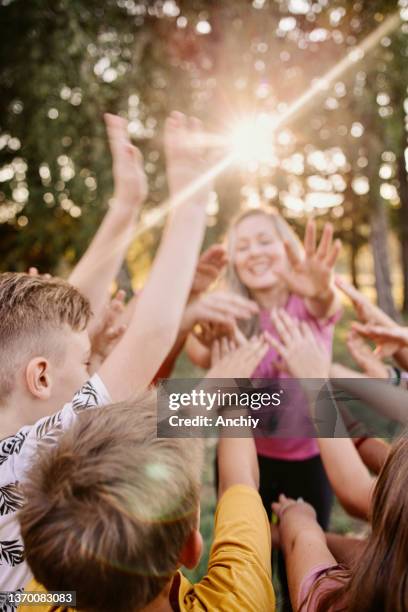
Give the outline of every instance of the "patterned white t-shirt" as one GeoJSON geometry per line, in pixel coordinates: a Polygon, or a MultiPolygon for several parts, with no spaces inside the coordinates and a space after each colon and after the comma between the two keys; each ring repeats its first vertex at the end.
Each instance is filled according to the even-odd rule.
{"type": "MultiPolygon", "coordinates": [[[[105,386],[99,376],[95,373],[75,395],[72,401],[64,405],[61,411],[51,416],[42,418],[33,425],[24,427],[15,434],[0,441],[0,593],[6,591],[21,591],[28,582],[32,579],[32,575],[24,559],[24,550],[17,517],[17,510],[22,507],[23,499],[19,487],[19,483],[23,482],[24,475],[31,466],[39,444],[45,442],[53,441],[61,431],[68,428],[75,419],[78,412],[109,404],[111,399],[105,386]]],[[[12,612],[13,608],[0,602],[0,612],[12,612]]]]}

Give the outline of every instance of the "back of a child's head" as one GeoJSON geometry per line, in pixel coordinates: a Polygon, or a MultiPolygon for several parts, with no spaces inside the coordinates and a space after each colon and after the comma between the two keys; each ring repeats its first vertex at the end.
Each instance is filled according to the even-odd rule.
{"type": "Polygon", "coordinates": [[[137,399],[79,414],[76,422],[59,440],[57,446],[42,449],[28,477],[25,493],[27,502],[20,515],[20,523],[26,551],[26,559],[36,579],[49,590],[76,591],[78,609],[88,612],[127,612],[143,609],[163,591],[177,569],[181,552],[189,537],[198,526],[201,460],[201,446],[196,440],[180,439],[158,439],[156,433],[156,398],[152,391],[137,399]]]}
{"type": "Polygon", "coordinates": [[[35,354],[61,353],[63,349],[61,339],[56,340],[56,335],[67,326],[76,332],[85,329],[91,314],[89,302],[73,286],[59,278],[51,278],[20,273],[2,273],[0,279],[0,404],[4,402],[14,388],[16,373],[24,359],[29,359],[35,354]]]}

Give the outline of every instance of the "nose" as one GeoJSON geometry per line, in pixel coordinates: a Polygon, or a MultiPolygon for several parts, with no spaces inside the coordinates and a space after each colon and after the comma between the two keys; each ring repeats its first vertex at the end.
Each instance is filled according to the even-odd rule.
{"type": "Polygon", "coordinates": [[[249,257],[252,257],[257,256],[263,253],[264,251],[263,246],[256,242],[254,242],[249,245],[248,253],[249,257]]]}

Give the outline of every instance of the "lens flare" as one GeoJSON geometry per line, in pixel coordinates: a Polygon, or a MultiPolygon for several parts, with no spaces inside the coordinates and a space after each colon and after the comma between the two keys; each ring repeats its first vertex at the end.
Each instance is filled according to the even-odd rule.
{"type": "Polygon", "coordinates": [[[228,140],[229,147],[233,155],[237,161],[242,163],[257,162],[262,162],[266,163],[274,159],[273,135],[274,133],[274,122],[272,117],[264,114],[254,116],[241,119],[232,127],[228,140]]]}

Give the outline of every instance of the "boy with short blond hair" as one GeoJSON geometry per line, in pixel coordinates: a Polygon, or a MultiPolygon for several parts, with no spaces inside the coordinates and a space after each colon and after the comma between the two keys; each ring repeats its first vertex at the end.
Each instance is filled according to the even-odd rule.
{"type": "MultiPolygon", "coordinates": [[[[90,346],[86,325],[90,311],[89,303],[72,287],[60,280],[16,274],[0,275],[0,301],[4,316],[0,318],[0,363],[4,363],[6,375],[2,380],[0,415],[0,591],[21,591],[31,577],[25,557],[15,512],[24,504],[20,487],[44,439],[55,441],[55,431],[68,428],[82,411],[126,399],[147,387],[174,344],[191,287],[205,228],[206,216],[205,208],[211,189],[211,184],[201,184],[199,193],[189,190],[188,202],[181,193],[204,172],[203,150],[198,146],[200,125],[176,113],[167,120],[165,134],[170,190],[174,196],[178,195],[179,205],[171,211],[153,267],[126,332],[95,374],[91,378],[88,371],[90,346]]],[[[142,160],[131,148],[119,163],[128,165],[125,173],[129,182],[133,166],[136,183],[132,187],[132,193],[145,197],[145,182],[142,160]]],[[[118,141],[128,150],[130,144],[121,129],[118,141]]],[[[101,248],[101,235],[91,258],[91,265],[101,248]]],[[[90,268],[86,267],[78,277],[83,284],[90,268]]],[[[104,295],[106,278],[103,291],[99,285],[95,294],[104,295]]]]}

